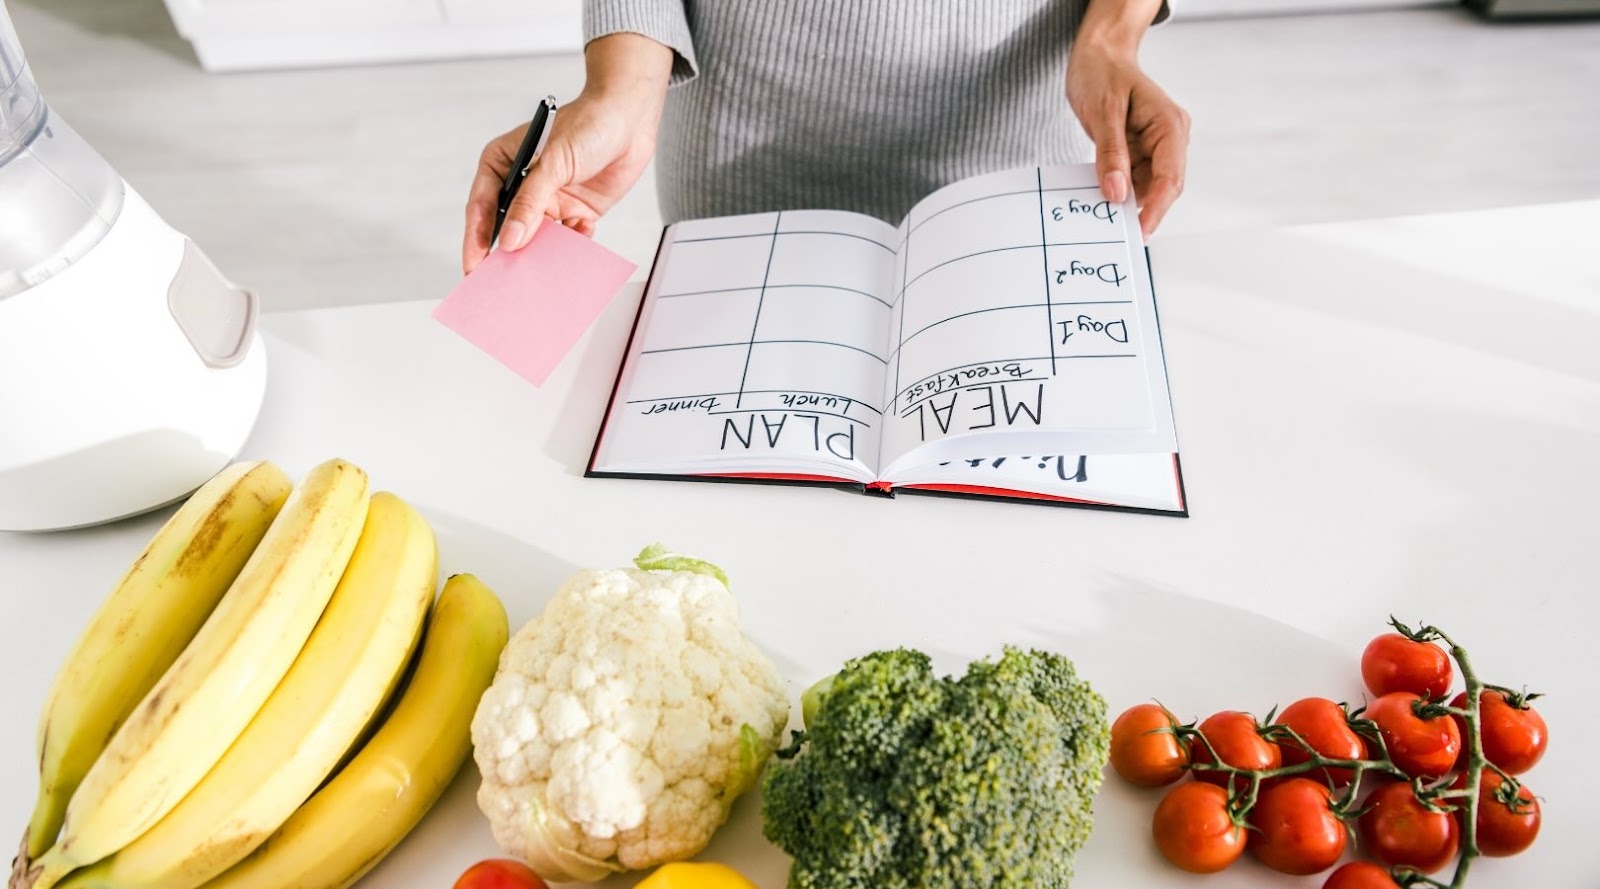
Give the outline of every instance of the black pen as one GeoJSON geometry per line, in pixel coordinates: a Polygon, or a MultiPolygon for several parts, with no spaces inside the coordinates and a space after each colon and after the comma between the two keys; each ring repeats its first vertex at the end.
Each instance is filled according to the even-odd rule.
{"type": "Polygon", "coordinates": [[[556,116],[557,104],[554,96],[548,96],[539,103],[515,156],[511,168],[499,193],[496,218],[490,240],[491,247],[497,239],[509,208],[530,167],[542,152],[556,116]]]}

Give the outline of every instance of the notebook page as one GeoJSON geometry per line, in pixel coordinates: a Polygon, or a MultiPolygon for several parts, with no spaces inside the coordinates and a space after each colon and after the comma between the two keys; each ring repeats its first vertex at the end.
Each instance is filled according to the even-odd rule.
{"type": "Polygon", "coordinates": [[[876,478],[895,229],[873,218],[833,211],[786,211],[681,222],[668,229],[593,468],[603,472],[822,472],[867,482],[876,478]]]}
{"type": "Polygon", "coordinates": [[[901,227],[888,371],[883,460],[892,481],[911,463],[933,463],[972,455],[972,437],[1006,433],[1005,443],[977,446],[977,453],[1175,453],[1176,445],[1152,292],[1134,203],[1112,204],[1100,195],[1092,165],[1014,170],[977,177],[943,188],[915,206],[901,227]]]}

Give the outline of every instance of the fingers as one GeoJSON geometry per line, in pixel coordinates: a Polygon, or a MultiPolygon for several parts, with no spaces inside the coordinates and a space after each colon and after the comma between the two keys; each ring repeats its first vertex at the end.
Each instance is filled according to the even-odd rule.
{"type": "MultiPolygon", "coordinates": [[[[596,220],[621,198],[642,174],[654,149],[655,122],[659,119],[661,97],[652,93],[640,99],[580,96],[562,111],[541,154],[527,172],[508,208],[499,232],[498,249],[512,252],[525,246],[546,217],[592,238],[596,220]]],[[[491,250],[500,191],[526,128],[520,127],[495,139],[484,151],[469,195],[462,255],[463,269],[470,272],[491,250]]]]}
{"type": "Polygon", "coordinates": [[[1160,134],[1148,145],[1150,160],[1150,177],[1140,197],[1140,222],[1144,236],[1148,238],[1157,228],[1168,211],[1182,193],[1186,176],[1186,166],[1189,131],[1188,115],[1174,104],[1168,125],[1153,129],[1160,134]]]}
{"type": "MultiPolygon", "coordinates": [[[[463,271],[468,274],[488,253],[493,246],[495,222],[498,216],[499,194],[509,174],[514,155],[526,129],[524,125],[499,136],[488,144],[480,156],[478,169],[470,189],[466,210],[462,258],[463,271]]],[[[499,233],[499,247],[514,251],[527,243],[545,215],[553,215],[556,191],[572,181],[571,151],[553,141],[529,170],[508,209],[499,233]]]]}
{"type": "Polygon", "coordinates": [[[1168,211],[1182,192],[1181,180],[1164,175],[1159,175],[1152,179],[1146,196],[1140,202],[1140,222],[1143,235],[1147,239],[1153,234],[1168,211]]]}
{"type": "Polygon", "coordinates": [[[526,126],[524,125],[501,135],[489,142],[480,155],[476,172],[470,188],[466,207],[462,259],[464,273],[469,273],[487,254],[492,245],[492,232],[497,214],[499,194],[526,126]]]}
{"type": "Polygon", "coordinates": [[[491,246],[491,235],[497,211],[498,194],[501,184],[501,176],[481,163],[470,189],[466,212],[462,260],[463,273],[469,273],[486,256],[491,246]]]}
{"type": "Polygon", "coordinates": [[[1105,99],[1100,105],[1098,115],[1091,121],[1084,122],[1096,144],[1096,159],[1097,177],[1102,191],[1106,198],[1119,204],[1131,198],[1131,164],[1127,138],[1128,116],[1128,101],[1124,94],[1105,99]]]}
{"type": "Polygon", "coordinates": [[[560,219],[557,209],[557,191],[572,183],[574,177],[571,150],[566,143],[553,140],[532,166],[508,209],[500,237],[500,249],[515,251],[527,243],[546,216],[560,219]]]}

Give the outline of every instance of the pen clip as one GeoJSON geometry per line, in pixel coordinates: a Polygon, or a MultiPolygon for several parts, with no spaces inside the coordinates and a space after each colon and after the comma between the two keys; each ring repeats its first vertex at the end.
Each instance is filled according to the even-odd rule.
{"type": "Polygon", "coordinates": [[[543,112],[541,124],[541,130],[523,172],[525,175],[530,167],[542,154],[551,134],[558,107],[554,95],[546,97],[541,103],[543,112]]]}

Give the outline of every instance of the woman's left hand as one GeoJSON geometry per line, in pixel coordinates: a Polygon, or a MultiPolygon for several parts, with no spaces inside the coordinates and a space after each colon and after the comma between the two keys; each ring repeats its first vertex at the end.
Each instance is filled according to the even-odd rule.
{"type": "Polygon", "coordinates": [[[1152,234],[1183,190],[1190,130],[1190,116],[1138,66],[1135,47],[1080,36],[1070,51],[1066,89],[1068,102],[1097,147],[1097,172],[1103,193],[1113,201],[1126,200],[1130,183],[1139,204],[1141,228],[1146,238],[1152,234]]]}

